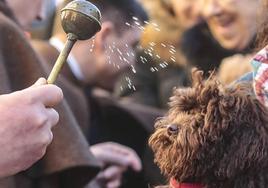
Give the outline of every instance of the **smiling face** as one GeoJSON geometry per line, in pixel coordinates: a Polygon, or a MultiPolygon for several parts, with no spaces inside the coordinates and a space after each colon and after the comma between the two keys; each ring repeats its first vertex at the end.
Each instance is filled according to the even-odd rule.
{"type": "Polygon", "coordinates": [[[202,9],[202,13],[204,18],[207,22],[212,33],[215,38],[223,47],[227,49],[238,50],[242,50],[246,48],[252,40],[256,33],[257,18],[257,14],[261,4],[260,0],[201,0],[202,9]]]}

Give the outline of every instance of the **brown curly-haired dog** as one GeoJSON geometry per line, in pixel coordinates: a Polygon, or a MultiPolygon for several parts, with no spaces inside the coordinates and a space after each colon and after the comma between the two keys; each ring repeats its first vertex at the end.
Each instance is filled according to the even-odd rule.
{"type": "MultiPolygon", "coordinates": [[[[191,183],[202,185],[195,187],[214,188],[263,188],[268,187],[268,111],[255,97],[253,93],[252,88],[249,84],[238,84],[227,87],[222,86],[216,79],[213,74],[208,80],[204,81],[202,77],[202,72],[194,70],[192,75],[193,79],[193,88],[179,89],[175,90],[170,103],[171,107],[167,115],[156,122],[156,131],[150,138],[149,143],[155,154],[155,160],[164,175],[176,182],[191,183]]],[[[184,187],[177,183],[176,187],[184,187]]]]}

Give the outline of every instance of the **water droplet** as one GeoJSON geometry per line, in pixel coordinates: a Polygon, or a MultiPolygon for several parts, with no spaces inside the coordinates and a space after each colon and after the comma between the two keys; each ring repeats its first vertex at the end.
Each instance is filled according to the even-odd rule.
{"type": "Polygon", "coordinates": [[[175,52],[171,50],[168,51],[172,54],[175,54],[175,52]]]}
{"type": "Polygon", "coordinates": [[[174,62],[176,62],[176,60],[175,59],[171,57],[170,59],[174,62]]]}
{"type": "Polygon", "coordinates": [[[175,53],[176,51],[176,50],[172,48],[169,50],[175,53]]]}
{"type": "Polygon", "coordinates": [[[138,21],[139,19],[137,17],[133,16],[132,18],[133,20],[138,21]]]}
{"type": "Polygon", "coordinates": [[[133,22],[138,26],[142,25],[137,21],[133,22]]]}
{"type": "Polygon", "coordinates": [[[165,47],[167,46],[163,43],[161,43],[161,46],[165,47]]]}
{"type": "Polygon", "coordinates": [[[150,69],[151,72],[155,72],[155,70],[152,66],[150,69]]]}
{"type": "Polygon", "coordinates": [[[128,64],[130,64],[128,60],[124,57],[123,60],[128,64]]]}
{"type": "Polygon", "coordinates": [[[164,69],[165,68],[168,66],[164,63],[162,63],[161,62],[160,67],[164,69]]]}
{"type": "Polygon", "coordinates": [[[88,51],[92,52],[93,52],[93,51],[95,44],[95,38],[92,39],[92,45],[91,43],[90,50],[88,51]]]}
{"type": "Polygon", "coordinates": [[[131,25],[131,24],[127,22],[124,24],[130,27],[131,25]]]}
{"type": "Polygon", "coordinates": [[[176,48],[172,45],[168,45],[170,46],[170,48],[174,49],[176,48]]]}
{"type": "Polygon", "coordinates": [[[154,22],[151,24],[156,27],[158,27],[158,24],[154,22]]]}
{"type": "Polygon", "coordinates": [[[122,54],[122,53],[117,47],[117,51],[121,56],[122,54]]]}
{"type": "Polygon", "coordinates": [[[144,21],[144,23],[148,25],[150,23],[148,21],[144,21]]]}
{"type": "Polygon", "coordinates": [[[155,42],[151,42],[149,43],[151,46],[155,46],[157,44],[155,42]]]}
{"type": "Polygon", "coordinates": [[[136,70],[133,65],[131,65],[132,71],[135,75],[136,74],[136,70]]]}

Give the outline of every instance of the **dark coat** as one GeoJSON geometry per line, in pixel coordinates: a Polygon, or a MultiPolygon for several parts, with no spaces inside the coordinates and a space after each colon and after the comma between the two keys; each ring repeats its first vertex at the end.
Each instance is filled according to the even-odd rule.
{"type": "MultiPolygon", "coordinates": [[[[0,187],[7,188],[19,187],[22,188],[40,188],[81,187],[91,180],[95,176],[99,169],[99,165],[95,158],[91,155],[88,149],[88,144],[81,131],[74,117],[69,108],[68,104],[64,101],[56,108],[60,115],[59,126],[56,126],[53,130],[54,138],[52,143],[48,148],[46,154],[41,160],[28,170],[12,177],[2,179],[0,182],[0,187]]],[[[0,94],[7,93],[22,89],[29,86],[42,76],[47,77],[45,66],[31,47],[24,35],[13,21],[0,13],[0,94]]],[[[63,84],[59,82],[56,84],[60,85],[63,84]]]]}

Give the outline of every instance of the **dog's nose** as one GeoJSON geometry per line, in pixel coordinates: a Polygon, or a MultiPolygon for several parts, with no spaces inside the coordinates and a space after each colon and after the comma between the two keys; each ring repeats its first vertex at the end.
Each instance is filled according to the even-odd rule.
{"type": "Polygon", "coordinates": [[[178,126],[175,125],[175,124],[171,124],[167,126],[167,131],[169,135],[173,135],[178,133],[178,126]]]}

